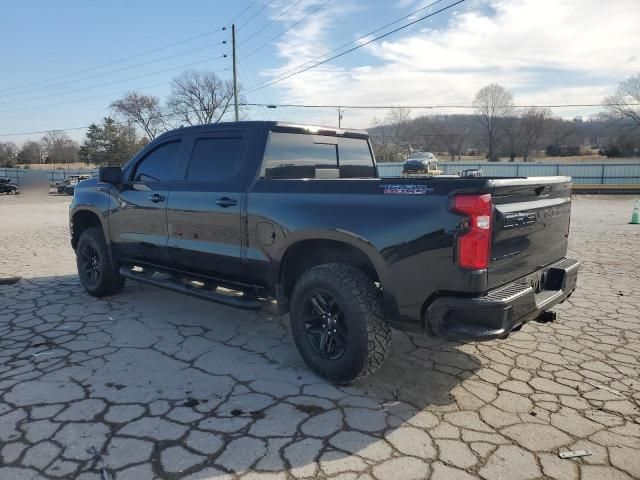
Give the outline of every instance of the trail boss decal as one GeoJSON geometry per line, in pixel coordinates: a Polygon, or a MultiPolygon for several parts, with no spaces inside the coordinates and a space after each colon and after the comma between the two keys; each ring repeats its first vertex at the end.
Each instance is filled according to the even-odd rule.
{"type": "Polygon", "coordinates": [[[383,193],[390,195],[424,195],[428,193],[433,192],[433,188],[427,187],[426,185],[406,184],[383,184],[379,186],[383,189],[383,193]]]}

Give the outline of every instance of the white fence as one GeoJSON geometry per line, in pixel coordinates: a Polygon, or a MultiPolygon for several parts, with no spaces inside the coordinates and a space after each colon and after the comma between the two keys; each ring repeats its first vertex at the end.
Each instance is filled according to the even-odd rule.
{"type": "Polygon", "coordinates": [[[0,167],[0,177],[7,177],[11,179],[11,181],[19,185],[42,182],[46,181],[50,183],[60,181],[70,176],[87,175],[93,176],[98,174],[96,169],[62,170],[25,169],[13,168],[6,168],[0,167]]]}
{"type": "MultiPolygon", "coordinates": [[[[564,175],[571,176],[575,184],[621,184],[636,185],[640,184],[640,163],[521,163],[479,163],[457,162],[440,162],[439,166],[449,175],[467,169],[477,168],[482,170],[484,176],[505,177],[546,176],[564,175]]],[[[4,168],[0,168],[0,177],[8,177],[19,185],[44,181],[53,182],[59,181],[73,175],[97,175],[97,169],[66,170],[47,170],[4,168]]],[[[388,178],[401,177],[402,173],[402,163],[378,163],[379,176],[388,178]]]]}
{"type": "MultiPolygon", "coordinates": [[[[452,174],[467,169],[481,169],[484,176],[503,177],[551,176],[562,175],[571,176],[575,184],[640,184],[640,163],[525,163],[521,162],[507,163],[478,163],[456,162],[439,162],[439,167],[447,174],[452,174]]],[[[402,176],[402,163],[378,163],[378,169],[380,176],[390,178],[402,176]]]]}

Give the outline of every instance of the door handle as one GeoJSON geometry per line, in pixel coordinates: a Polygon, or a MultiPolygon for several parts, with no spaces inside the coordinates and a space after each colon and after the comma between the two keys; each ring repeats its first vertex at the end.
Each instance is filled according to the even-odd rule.
{"type": "Polygon", "coordinates": [[[165,200],[165,196],[161,195],[156,193],[157,194],[150,195],[149,200],[154,203],[156,203],[161,202],[165,200]]]}
{"type": "Polygon", "coordinates": [[[216,204],[219,206],[226,208],[226,207],[233,206],[237,205],[237,200],[229,198],[230,197],[221,197],[216,200],[216,204]]]}

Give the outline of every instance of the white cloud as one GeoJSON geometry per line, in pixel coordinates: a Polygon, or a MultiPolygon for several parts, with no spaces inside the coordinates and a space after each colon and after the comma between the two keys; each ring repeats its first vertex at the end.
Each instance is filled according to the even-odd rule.
{"type": "MultiPolygon", "coordinates": [[[[323,104],[470,104],[475,92],[487,83],[498,82],[513,90],[517,103],[597,103],[621,80],[640,70],[640,30],[637,25],[640,17],[640,2],[636,0],[609,0],[605,7],[601,0],[475,0],[468,9],[450,17],[449,22],[439,29],[427,25],[406,35],[389,37],[381,42],[372,44],[353,54],[360,66],[348,68],[327,64],[276,84],[284,101],[323,104]]],[[[286,35],[278,46],[278,55],[286,61],[279,69],[262,72],[268,78],[327,52],[338,45],[332,42],[333,16],[353,13],[338,4],[286,35]]],[[[555,111],[566,116],[588,113],[581,108],[574,111],[555,111]]],[[[359,117],[366,123],[379,111],[359,117]]],[[[395,9],[394,17],[402,15],[400,9],[395,9]]],[[[420,2],[411,8],[422,6],[420,2]]]]}

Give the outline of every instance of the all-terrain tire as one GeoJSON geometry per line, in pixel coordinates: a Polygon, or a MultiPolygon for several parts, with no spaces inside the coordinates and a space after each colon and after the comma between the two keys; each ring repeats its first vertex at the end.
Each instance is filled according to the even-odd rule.
{"type": "Polygon", "coordinates": [[[302,274],[296,283],[291,296],[290,311],[290,322],[293,338],[301,355],[309,367],[320,376],[336,384],[349,384],[374,373],[383,364],[391,339],[391,330],[384,316],[382,293],[367,274],[352,265],[339,263],[330,263],[313,267],[302,274]],[[333,359],[323,358],[313,346],[305,326],[305,303],[315,292],[324,292],[333,297],[343,312],[342,317],[346,327],[348,341],[343,354],[338,358],[333,359]]]}
{"type": "Polygon", "coordinates": [[[120,275],[117,270],[112,264],[103,231],[100,227],[92,227],[83,231],[80,236],[76,248],[76,259],[78,272],[81,284],[88,293],[96,297],[102,297],[112,295],[117,293],[123,288],[126,279],[120,275]],[[87,263],[90,259],[98,273],[94,279],[88,271],[87,263]],[[90,258],[87,257],[89,251],[90,258]]]}

